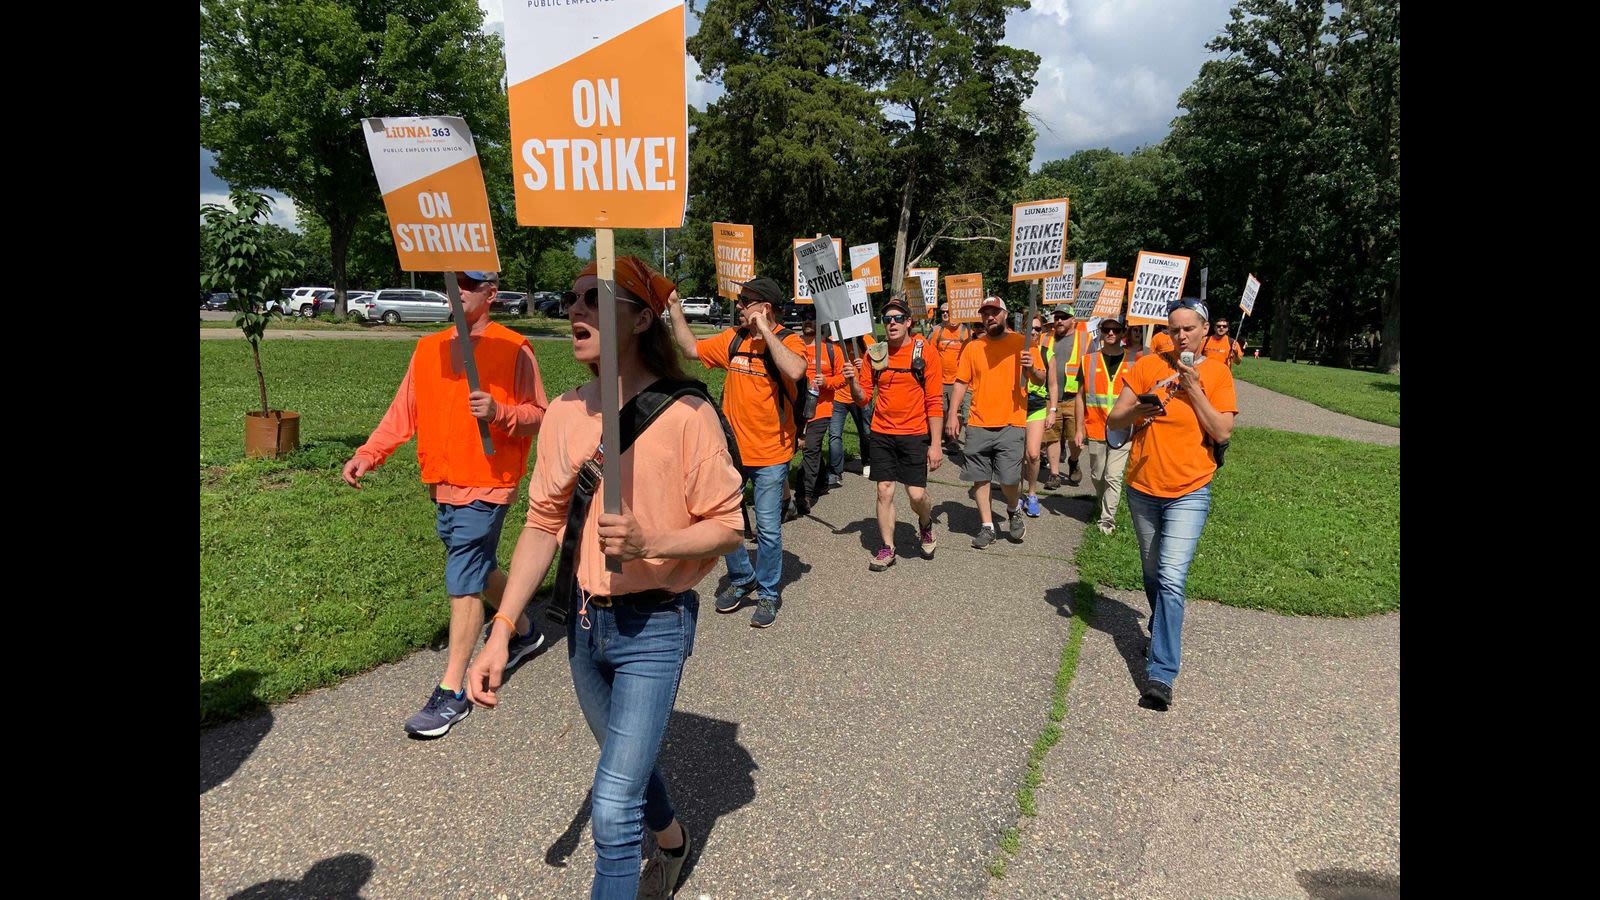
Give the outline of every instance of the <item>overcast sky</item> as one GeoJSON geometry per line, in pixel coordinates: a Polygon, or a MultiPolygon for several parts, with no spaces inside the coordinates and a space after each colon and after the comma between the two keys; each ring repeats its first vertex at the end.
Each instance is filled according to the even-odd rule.
{"type": "MultiPolygon", "coordinates": [[[[1209,55],[1204,46],[1226,24],[1232,0],[1033,0],[1032,9],[1009,16],[1006,43],[1031,50],[1041,57],[1035,92],[1025,108],[1033,117],[1037,135],[1033,165],[1065,157],[1079,150],[1104,147],[1123,153],[1162,140],[1178,112],[1177,97],[1190,84],[1209,55]]],[[[698,80],[699,70],[693,59],[686,56],[688,101],[701,109],[722,94],[721,88],[698,80]]],[[[200,202],[225,200],[228,186],[209,171],[210,153],[201,149],[200,202]]],[[[486,13],[484,30],[504,34],[503,0],[477,0],[486,13]]],[[[292,228],[294,219],[293,203],[279,196],[273,221],[292,228]]],[[[698,27],[697,19],[691,12],[687,26],[691,35],[698,27]]]]}

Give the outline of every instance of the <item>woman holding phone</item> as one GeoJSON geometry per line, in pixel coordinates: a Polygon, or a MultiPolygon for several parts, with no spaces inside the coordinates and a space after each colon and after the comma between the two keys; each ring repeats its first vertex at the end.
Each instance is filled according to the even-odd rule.
{"type": "Polygon", "coordinates": [[[1122,390],[1106,421],[1109,429],[1134,429],[1125,477],[1129,511],[1139,544],[1145,592],[1151,608],[1147,680],[1140,704],[1163,711],[1172,701],[1173,685],[1179,672],[1187,574],[1211,506],[1210,483],[1218,466],[1211,447],[1229,441],[1237,409],[1233,377],[1226,364],[1200,355],[1207,333],[1208,310],[1203,300],[1186,298],[1171,304],[1167,329],[1174,349],[1142,356],[1127,373],[1122,390]]]}

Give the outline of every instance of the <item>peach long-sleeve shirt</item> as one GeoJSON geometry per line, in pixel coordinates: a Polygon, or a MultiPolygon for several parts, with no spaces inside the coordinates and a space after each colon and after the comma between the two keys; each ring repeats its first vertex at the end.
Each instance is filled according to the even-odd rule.
{"type": "MultiPolygon", "coordinates": [[[[532,436],[537,434],[549,404],[532,347],[528,344],[518,356],[512,389],[516,404],[499,404],[490,428],[514,436],[532,436]]],[[[365,457],[375,468],[380,465],[416,434],[416,396],[411,363],[407,370],[387,411],[364,445],[355,452],[357,456],[365,457]]],[[[462,486],[442,482],[428,484],[433,501],[454,506],[463,506],[479,500],[499,504],[510,504],[515,498],[517,488],[462,486]]],[[[470,334],[478,338],[491,321],[486,317],[471,327],[470,334]]]]}

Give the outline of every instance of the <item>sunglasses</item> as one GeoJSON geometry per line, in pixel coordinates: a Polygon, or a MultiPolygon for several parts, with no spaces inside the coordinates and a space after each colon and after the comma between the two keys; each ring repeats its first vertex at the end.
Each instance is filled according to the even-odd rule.
{"type": "Polygon", "coordinates": [[[1122,333],[1125,329],[1119,326],[1102,326],[1099,330],[1103,333],[1122,333]]]}
{"type": "Polygon", "coordinates": [[[1203,302],[1191,298],[1172,302],[1168,304],[1167,310],[1169,314],[1178,309],[1187,309],[1199,313],[1202,319],[1208,318],[1208,310],[1206,306],[1203,302]]]}
{"type": "Polygon", "coordinates": [[[886,314],[882,316],[882,322],[886,324],[898,324],[903,323],[909,320],[909,316],[904,314],[886,314]]]}
{"type": "MultiPolygon", "coordinates": [[[[565,292],[560,300],[559,311],[562,316],[568,315],[571,309],[578,304],[580,300],[591,310],[598,310],[598,288],[589,288],[581,297],[572,291],[565,292]]],[[[617,293],[615,299],[620,302],[627,302],[642,307],[646,305],[641,302],[617,293]]]]}

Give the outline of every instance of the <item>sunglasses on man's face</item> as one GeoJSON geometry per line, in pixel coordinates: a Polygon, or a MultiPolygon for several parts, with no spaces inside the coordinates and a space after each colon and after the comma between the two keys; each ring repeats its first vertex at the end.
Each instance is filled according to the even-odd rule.
{"type": "Polygon", "coordinates": [[[908,321],[909,316],[904,314],[884,314],[881,321],[886,324],[900,324],[908,321]]]}
{"type": "MultiPolygon", "coordinates": [[[[598,310],[598,288],[589,288],[581,297],[570,290],[562,296],[559,307],[559,311],[562,316],[568,315],[570,311],[581,300],[585,306],[592,310],[598,310]]],[[[617,301],[631,303],[643,307],[645,304],[631,298],[625,297],[618,293],[615,298],[617,301]]]]}
{"type": "Polygon", "coordinates": [[[1123,327],[1111,326],[1102,326],[1099,330],[1103,333],[1120,333],[1124,332],[1123,327]]]}

